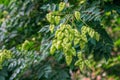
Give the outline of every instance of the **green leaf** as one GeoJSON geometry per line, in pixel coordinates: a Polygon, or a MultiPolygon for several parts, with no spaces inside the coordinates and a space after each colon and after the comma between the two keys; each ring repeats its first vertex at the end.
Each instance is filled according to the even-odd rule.
{"type": "Polygon", "coordinates": [[[90,68],[92,68],[92,66],[89,60],[86,60],[84,61],[86,65],[90,68]]]}
{"type": "Polygon", "coordinates": [[[70,65],[72,61],[72,56],[70,55],[68,56],[67,54],[65,57],[67,65],[70,65]]]}
{"type": "Polygon", "coordinates": [[[59,11],[62,11],[65,7],[65,3],[64,2],[60,2],[59,5],[59,11]]]}
{"type": "Polygon", "coordinates": [[[54,27],[56,27],[52,24],[51,23],[49,28],[52,34],[54,31],[54,27]]]}
{"type": "Polygon", "coordinates": [[[84,62],[81,62],[79,65],[80,70],[83,71],[85,66],[84,62]]]}
{"type": "Polygon", "coordinates": [[[53,44],[50,49],[50,53],[53,55],[55,53],[56,49],[56,48],[53,44]]]}
{"type": "Polygon", "coordinates": [[[80,19],[80,12],[79,11],[75,11],[74,15],[77,20],[79,21],[80,19]]]}

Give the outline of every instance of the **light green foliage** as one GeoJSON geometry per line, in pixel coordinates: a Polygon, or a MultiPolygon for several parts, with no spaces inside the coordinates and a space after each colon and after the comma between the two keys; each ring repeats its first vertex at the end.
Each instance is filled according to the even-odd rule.
{"type": "Polygon", "coordinates": [[[34,37],[30,40],[25,40],[22,44],[17,46],[18,49],[22,51],[27,50],[25,51],[30,51],[37,50],[41,47],[36,45],[38,45],[36,42],[36,38],[34,37]]]}
{"type": "Polygon", "coordinates": [[[89,58],[85,59],[84,54],[84,52],[81,52],[81,51],[77,53],[78,60],[75,62],[76,67],[77,66],[79,66],[80,70],[83,71],[86,65],[87,66],[90,68],[92,68],[92,66],[91,62],[93,62],[91,60],[93,59],[89,58]]]}
{"type": "Polygon", "coordinates": [[[65,3],[64,2],[60,2],[59,5],[59,11],[62,11],[65,7],[65,3]]]}
{"type": "Polygon", "coordinates": [[[21,50],[29,50],[29,49],[33,47],[31,46],[35,46],[32,44],[35,44],[31,41],[25,40],[21,47],[21,50]]]}
{"type": "Polygon", "coordinates": [[[79,22],[80,18],[80,12],[79,11],[75,11],[74,16],[75,14],[75,17],[79,22]]]}
{"type": "Polygon", "coordinates": [[[58,25],[60,22],[60,16],[55,16],[55,23],[58,25]]]}
{"type": "Polygon", "coordinates": [[[51,23],[50,28],[51,33],[53,33],[54,29],[55,26],[52,24],[51,23]]]}
{"type": "Polygon", "coordinates": [[[72,61],[72,56],[70,55],[66,55],[65,57],[67,65],[70,65],[72,61]]]}
{"type": "Polygon", "coordinates": [[[0,69],[2,69],[2,65],[4,62],[5,61],[6,61],[11,58],[12,58],[12,54],[11,51],[4,49],[6,50],[0,50],[0,69]]]}
{"type": "MultiPolygon", "coordinates": [[[[74,29],[73,30],[69,24],[60,24],[60,28],[56,31],[55,35],[55,39],[53,40],[51,50],[50,48],[51,52],[52,52],[56,49],[59,50],[63,50],[64,53],[66,57],[66,61],[68,65],[70,64],[72,60],[72,56],[75,56],[76,52],[74,48],[72,46],[72,42],[74,38],[74,34],[72,34],[74,33],[74,29]],[[70,32],[71,29],[73,32],[73,33],[71,33],[70,32]],[[53,48],[53,51],[52,50],[53,48]]],[[[54,53],[50,53],[52,54],[54,53]]]]}
{"type": "MultiPolygon", "coordinates": [[[[87,36],[87,32],[88,33],[90,37],[96,39],[98,42],[99,40],[99,34],[93,29],[87,26],[82,26],[81,31],[79,31],[75,28],[69,24],[67,23],[60,23],[60,25],[59,24],[60,20],[60,16],[55,16],[56,15],[58,14],[52,14],[56,12],[51,12],[46,15],[47,16],[47,20],[51,23],[50,26],[50,28],[49,28],[51,32],[52,33],[53,33],[56,26],[54,25],[55,24],[58,25],[59,25],[59,27],[55,32],[55,36],[53,40],[52,41],[52,45],[50,49],[50,53],[53,54],[54,54],[56,50],[60,50],[64,52],[65,57],[67,65],[70,65],[72,61],[73,56],[76,56],[77,53],[75,52],[77,52],[75,48],[75,46],[79,45],[80,46],[80,50],[84,50],[85,47],[88,42],[87,36]],[[52,20],[56,21],[57,22],[53,22],[54,23],[53,25],[52,23],[52,20]],[[51,18],[51,16],[54,16],[56,17],[52,19],[51,18]]],[[[84,62],[80,60],[78,60],[76,64],[78,65],[78,63],[80,67],[81,71],[84,66],[84,64],[89,64],[89,61],[85,60],[87,61],[84,62]],[[80,63],[81,62],[83,63],[80,63]]],[[[76,11],[75,12],[75,13],[71,15],[74,16],[75,16],[76,20],[79,21],[80,21],[80,12],[76,11]]],[[[84,60],[83,58],[82,60],[84,60]]],[[[60,4],[61,6],[61,3],[60,4]]]]}
{"type": "Polygon", "coordinates": [[[97,32],[91,28],[85,26],[84,25],[81,29],[82,34],[84,34],[88,33],[90,37],[96,39],[98,41],[99,41],[100,35],[97,33],[99,32],[97,32]]]}
{"type": "Polygon", "coordinates": [[[50,13],[46,15],[47,20],[51,23],[54,23],[54,17],[52,13],[50,11],[50,13]]]}
{"type": "Polygon", "coordinates": [[[55,16],[56,13],[55,12],[51,12],[47,14],[46,17],[48,21],[52,24],[54,24],[58,25],[60,22],[60,16],[55,16]]]}

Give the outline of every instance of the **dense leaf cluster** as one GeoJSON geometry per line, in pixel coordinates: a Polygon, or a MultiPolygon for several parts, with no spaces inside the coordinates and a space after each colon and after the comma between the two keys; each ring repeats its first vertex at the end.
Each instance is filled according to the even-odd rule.
{"type": "MultiPolygon", "coordinates": [[[[111,25],[107,23],[113,22],[111,23],[116,24],[120,24],[120,19],[118,20],[119,15],[120,11],[120,5],[115,0],[97,0],[99,1],[93,0],[10,0],[12,1],[4,0],[0,0],[0,68],[1,66],[0,75],[0,80],[27,80],[25,79],[32,80],[68,80],[72,79],[71,76],[73,76],[71,72],[77,70],[80,68],[80,72],[85,72],[81,71],[87,69],[93,70],[92,67],[97,65],[97,61],[104,61],[101,59],[105,58],[107,61],[113,48],[113,41],[109,36],[107,30],[106,32],[105,28],[111,25]],[[119,22],[115,23],[111,20],[114,19],[119,22]]],[[[118,40],[114,45],[118,46],[120,41],[118,40]]],[[[111,68],[103,63],[106,66],[102,66],[106,69],[111,68]]]]}

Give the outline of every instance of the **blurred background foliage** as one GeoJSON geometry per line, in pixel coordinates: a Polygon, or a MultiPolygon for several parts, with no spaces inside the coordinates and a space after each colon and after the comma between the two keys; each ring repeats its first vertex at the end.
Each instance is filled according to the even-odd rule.
{"type": "MultiPolygon", "coordinates": [[[[120,68],[119,70],[120,64],[120,19],[120,0],[0,0],[0,80],[119,80],[120,78],[120,68]],[[45,17],[47,13],[57,10],[60,2],[66,2],[66,7],[64,11],[63,9],[64,16],[62,16],[63,20],[67,20],[65,19],[68,18],[70,13],[72,13],[77,10],[81,13],[81,19],[88,25],[100,34],[100,41],[98,42],[92,39],[89,43],[88,46],[89,51],[87,52],[91,52],[93,53],[84,54],[89,60],[91,62],[92,68],[90,69],[85,66],[85,69],[81,71],[81,70],[72,63],[70,66],[67,66],[64,57],[63,52],[57,50],[53,56],[49,54],[49,49],[52,43],[52,40],[55,34],[51,34],[49,28],[49,24],[45,17]]],[[[83,23],[76,22],[75,23],[78,27],[78,31],[83,24],[83,23]]],[[[77,59],[74,57],[73,62],[77,59]]]]}

